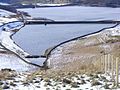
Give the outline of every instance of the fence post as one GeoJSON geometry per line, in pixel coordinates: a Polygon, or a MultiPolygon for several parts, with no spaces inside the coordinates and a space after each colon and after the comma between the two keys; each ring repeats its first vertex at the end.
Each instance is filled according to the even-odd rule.
{"type": "Polygon", "coordinates": [[[107,66],[108,69],[109,74],[110,72],[110,65],[111,67],[110,58],[110,54],[107,55],[107,59],[108,63],[107,61],[108,68],[107,66]]]}
{"type": "Polygon", "coordinates": [[[104,55],[105,65],[105,74],[107,74],[107,57],[108,56],[104,55]]]}
{"type": "Polygon", "coordinates": [[[103,70],[105,74],[105,55],[102,56],[103,62],[103,70]]]}
{"type": "Polygon", "coordinates": [[[116,57],[116,78],[115,83],[116,89],[119,85],[119,59],[120,58],[116,57]]]}
{"type": "Polygon", "coordinates": [[[111,57],[111,71],[112,75],[111,73],[112,77],[112,82],[114,79],[114,60],[112,54],[111,57]]]}
{"type": "Polygon", "coordinates": [[[100,68],[101,68],[101,72],[104,73],[102,71],[104,71],[104,61],[102,55],[100,58],[101,64],[100,68]]]}

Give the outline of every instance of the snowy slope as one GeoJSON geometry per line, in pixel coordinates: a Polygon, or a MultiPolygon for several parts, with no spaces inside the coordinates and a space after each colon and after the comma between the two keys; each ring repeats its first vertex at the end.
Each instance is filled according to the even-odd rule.
{"type": "Polygon", "coordinates": [[[1,9],[0,10],[0,16],[7,17],[11,15],[15,15],[16,14],[11,12],[1,9]]]}
{"type": "Polygon", "coordinates": [[[21,52],[19,51],[24,52],[22,53],[29,55],[23,51],[19,46],[14,43],[14,40],[12,40],[11,36],[17,32],[13,30],[19,29],[18,30],[22,28],[24,25],[24,23],[19,21],[17,18],[13,18],[11,17],[10,19],[10,15],[13,15],[13,13],[3,10],[0,10],[0,45],[2,44],[4,46],[0,46],[0,65],[0,69],[6,68],[10,68],[14,70],[21,71],[25,71],[30,69],[30,65],[27,64],[20,59],[16,56],[10,53],[7,52],[9,51],[5,50],[7,49],[15,53],[18,53],[18,51],[21,52]],[[6,49],[4,49],[5,46],[6,49]]]}
{"type": "MultiPolygon", "coordinates": [[[[75,56],[73,52],[73,56],[70,54],[67,58],[67,53],[65,56],[64,53],[68,51],[69,53],[71,49],[71,48],[75,46],[76,44],[77,43],[81,41],[77,38],[78,39],[74,40],[64,43],[60,44],[55,48],[51,51],[50,52],[48,56],[49,56],[48,59],[49,62],[50,60],[50,67],[53,68],[57,68],[55,67],[59,68],[63,66],[69,62],[73,62],[75,58],[79,60],[79,59],[83,57],[79,55],[80,56],[75,56]]],[[[119,38],[120,34],[120,25],[116,25],[118,26],[112,28],[106,29],[98,33],[90,34],[92,35],[88,35],[82,38],[86,38],[85,39],[90,41],[85,42],[86,44],[84,45],[93,45],[97,43],[98,42],[90,40],[88,39],[94,36],[97,37],[100,41],[101,42],[105,42],[109,40],[113,40],[115,39],[116,41],[118,36],[119,38]]],[[[76,51],[72,51],[74,52],[76,51]]],[[[83,56],[85,56],[84,54],[83,56]]]]}

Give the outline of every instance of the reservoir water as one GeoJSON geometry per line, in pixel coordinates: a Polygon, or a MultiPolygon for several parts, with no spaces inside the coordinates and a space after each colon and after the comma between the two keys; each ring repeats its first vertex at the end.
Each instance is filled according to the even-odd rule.
{"type": "MultiPolygon", "coordinates": [[[[17,44],[30,54],[39,55],[43,54],[45,50],[58,44],[67,40],[83,35],[93,32],[98,31],[104,28],[113,26],[113,24],[63,24],[59,25],[58,24],[54,25],[27,25],[14,35],[13,39],[14,39],[17,44]]],[[[55,20],[96,20],[120,20],[120,8],[115,8],[97,7],[87,7],[75,6],[72,6],[68,7],[58,7],[44,8],[40,8],[30,9],[32,8],[24,9],[20,9],[21,11],[25,11],[29,13],[32,17],[40,17],[47,18],[55,20]]],[[[0,69],[3,68],[10,68],[19,71],[31,71],[34,69],[36,69],[36,67],[30,66],[24,62],[20,59],[14,56],[10,55],[1,55],[0,63],[0,69]]],[[[45,58],[40,58],[36,59],[36,58],[34,59],[28,59],[32,62],[37,64],[42,65],[45,60],[45,58]]]]}
{"type": "MultiPolygon", "coordinates": [[[[28,25],[26,26],[17,33],[16,34],[14,37],[14,39],[18,45],[31,54],[39,54],[37,55],[43,54],[45,50],[64,41],[80,36],[86,34],[97,31],[103,28],[113,26],[113,24],[73,24],[62,25],[28,25]]],[[[97,7],[87,7],[75,6],[71,6],[69,7],[56,7],[46,8],[24,9],[20,9],[21,11],[25,11],[27,12],[34,17],[42,17],[55,20],[120,20],[120,8],[115,8],[97,7]]]]}

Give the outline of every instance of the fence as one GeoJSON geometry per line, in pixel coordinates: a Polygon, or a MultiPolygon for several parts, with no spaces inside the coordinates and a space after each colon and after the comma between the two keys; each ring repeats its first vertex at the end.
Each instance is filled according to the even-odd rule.
{"type": "Polygon", "coordinates": [[[120,69],[119,71],[120,65],[120,60],[119,56],[115,56],[114,53],[109,53],[111,54],[106,54],[99,57],[99,60],[98,58],[96,59],[99,63],[99,67],[98,65],[99,69],[98,71],[101,70],[99,71],[103,73],[101,74],[109,75],[111,77],[113,84],[113,88],[118,88],[119,86],[119,81],[120,83],[119,78],[120,74],[119,76],[120,72],[120,69]]]}

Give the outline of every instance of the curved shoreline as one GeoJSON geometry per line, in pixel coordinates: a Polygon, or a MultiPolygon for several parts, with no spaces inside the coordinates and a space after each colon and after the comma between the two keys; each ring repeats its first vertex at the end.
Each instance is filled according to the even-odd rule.
{"type": "Polygon", "coordinates": [[[119,23],[113,26],[104,28],[98,31],[87,34],[74,38],[63,42],[55,46],[51,49],[50,48],[49,52],[47,52],[46,58],[46,62],[49,57],[52,51],[53,51],[58,47],[62,45],[71,41],[76,40],[82,38],[84,38],[86,36],[98,33],[105,30],[106,29],[114,28],[115,27],[119,25],[119,23]]]}

